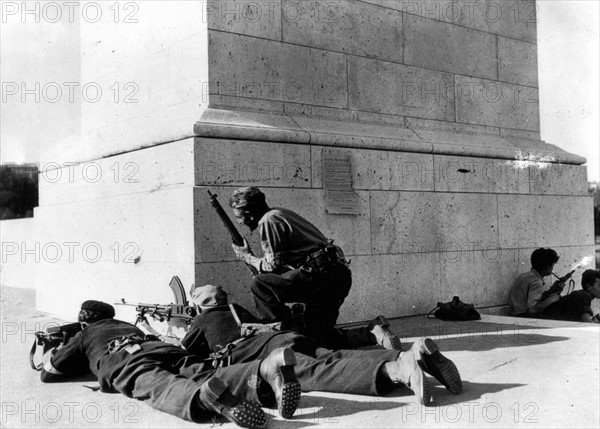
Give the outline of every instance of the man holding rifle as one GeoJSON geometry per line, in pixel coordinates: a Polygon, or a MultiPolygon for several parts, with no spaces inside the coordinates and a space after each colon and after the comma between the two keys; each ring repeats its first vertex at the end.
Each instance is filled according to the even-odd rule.
{"type": "Polygon", "coordinates": [[[515,281],[510,292],[508,305],[510,314],[516,317],[538,317],[546,308],[560,299],[560,295],[565,285],[572,272],[553,283],[552,287],[547,290],[545,284],[544,277],[551,275],[555,265],[559,261],[559,256],[553,249],[547,248],[538,248],[531,253],[531,270],[520,275],[515,281]]]}
{"type": "Polygon", "coordinates": [[[255,187],[242,187],[233,192],[230,205],[239,224],[245,225],[252,231],[258,229],[263,254],[261,258],[254,255],[245,239],[242,245],[232,244],[236,257],[252,267],[258,274],[254,276],[251,287],[257,314],[262,323],[283,322],[283,329],[299,330],[307,336],[315,338],[324,346],[333,349],[350,348],[362,345],[379,344],[386,348],[400,350],[400,340],[388,330],[389,323],[382,315],[361,331],[353,330],[346,332],[334,328],[340,308],[350,290],[352,282],[351,271],[341,249],[326,238],[318,228],[298,214],[288,209],[268,207],[264,193],[255,187]],[[284,303],[305,303],[304,327],[294,326],[290,309],[284,303]]]}

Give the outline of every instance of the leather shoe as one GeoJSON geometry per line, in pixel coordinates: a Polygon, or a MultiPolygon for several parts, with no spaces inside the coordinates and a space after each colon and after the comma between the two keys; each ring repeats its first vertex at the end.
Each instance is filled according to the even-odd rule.
{"type": "Polygon", "coordinates": [[[413,345],[409,351],[401,353],[388,373],[392,382],[397,383],[402,383],[414,391],[417,401],[422,405],[428,405],[432,399],[429,383],[419,364],[421,357],[421,346],[418,342],[413,345]]]}
{"type": "Polygon", "coordinates": [[[390,323],[387,318],[382,315],[380,315],[372,320],[369,324],[367,328],[375,338],[376,344],[382,346],[386,349],[391,350],[396,350],[401,351],[401,340],[396,334],[389,329],[390,323]]]}
{"type": "Polygon", "coordinates": [[[278,411],[281,417],[287,419],[292,417],[299,403],[301,395],[301,387],[296,378],[294,367],[296,364],[296,358],[294,352],[291,348],[278,348],[262,361],[260,367],[260,374],[263,380],[269,383],[275,395],[277,401],[278,411]]]}
{"type": "Polygon", "coordinates": [[[450,360],[441,354],[437,345],[432,339],[428,338],[420,342],[421,354],[421,362],[423,370],[434,377],[445,386],[447,390],[454,394],[459,394],[462,390],[462,381],[456,365],[450,360]]]}
{"type": "Polygon", "coordinates": [[[266,415],[258,403],[251,401],[241,399],[232,394],[225,383],[219,377],[213,377],[201,386],[199,395],[202,406],[207,409],[225,417],[229,421],[234,423],[243,428],[256,429],[262,429],[266,424],[266,415]]]}

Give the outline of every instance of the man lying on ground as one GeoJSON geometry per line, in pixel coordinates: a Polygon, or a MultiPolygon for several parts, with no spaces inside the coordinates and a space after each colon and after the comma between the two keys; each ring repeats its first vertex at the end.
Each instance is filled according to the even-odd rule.
{"type": "Polygon", "coordinates": [[[41,380],[46,383],[62,381],[66,378],[92,372],[97,378],[102,391],[112,393],[120,392],[128,397],[142,400],[155,409],[195,422],[207,421],[210,416],[216,413],[243,427],[260,428],[266,424],[266,418],[261,406],[277,405],[280,415],[284,418],[290,418],[296,410],[300,397],[300,386],[295,377],[293,367],[296,362],[294,352],[288,348],[278,348],[263,359],[216,369],[208,362],[174,345],[150,338],[135,326],[114,318],[115,312],[112,306],[103,302],[90,300],[83,303],[78,317],[83,329],[62,347],[49,350],[44,354],[41,380]]]}
{"type": "Polygon", "coordinates": [[[219,364],[225,365],[251,362],[269,355],[272,351],[287,346],[296,352],[297,365],[293,368],[303,391],[321,391],[370,395],[381,395],[401,383],[412,389],[420,404],[429,404],[431,397],[428,381],[421,369],[437,378],[451,393],[458,394],[462,389],[462,383],[456,366],[439,352],[437,345],[430,339],[422,339],[416,342],[409,351],[403,352],[391,350],[344,350],[334,351],[320,347],[316,340],[291,331],[263,330],[256,317],[238,304],[227,304],[227,294],[218,286],[207,285],[195,289],[192,294],[193,302],[200,306],[201,312],[193,321],[190,329],[182,341],[182,345],[190,352],[205,358],[211,357],[219,364]]]}

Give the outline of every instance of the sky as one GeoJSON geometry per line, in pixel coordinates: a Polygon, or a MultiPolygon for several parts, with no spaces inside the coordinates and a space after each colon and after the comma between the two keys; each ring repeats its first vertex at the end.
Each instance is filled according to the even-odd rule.
{"type": "MultiPolygon", "coordinates": [[[[538,60],[540,93],[541,137],[545,141],[587,158],[589,181],[600,181],[600,152],[599,27],[599,0],[540,0],[538,4],[538,60]]],[[[79,67],[77,59],[67,54],[78,42],[75,25],[63,19],[57,24],[29,19],[24,23],[13,20],[3,14],[1,29],[1,62],[0,71],[2,83],[0,162],[40,162],[46,152],[59,142],[76,145],[76,137],[81,131],[81,106],[77,103],[69,103],[65,94],[57,103],[14,102],[18,97],[7,95],[7,91],[15,87],[5,86],[11,82],[33,81],[54,82],[71,82],[79,80],[79,67]]],[[[48,94],[52,96],[53,87],[48,87],[48,94]]],[[[22,3],[2,1],[2,8],[7,3],[22,3]]]]}
{"type": "Polygon", "coordinates": [[[600,115],[599,34],[600,4],[599,0],[567,1],[547,0],[538,2],[538,61],[540,96],[541,138],[547,142],[587,158],[588,174],[588,181],[600,181],[600,115]]]}

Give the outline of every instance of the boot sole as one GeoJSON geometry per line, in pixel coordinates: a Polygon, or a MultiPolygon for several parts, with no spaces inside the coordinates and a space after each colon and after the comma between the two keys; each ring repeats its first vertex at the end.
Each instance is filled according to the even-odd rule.
{"type": "Polygon", "coordinates": [[[402,351],[402,344],[400,338],[396,334],[389,330],[390,324],[389,320],[383,315],[379,315],[374,319],[368,327],[369,330],[372,330],[373,326],[378,325],[382,328],[382,330],[390,342],[391,350],[402,351]]]}
{"type": "Polygon", "coordinates": [[[297,363],[295,355],[292,349],[287,348],[282,351],[282,356],[280,364],[280,373],[282,378],[283,386],[281,397],[278,401],[278,411],[281,417],[285,419],[290,419],[295,412],[299,404],[301,396],[301,387],[295,375],[294,367],[297,363]]]}
{"type": "Polygon", "coordinates": [[[418,370],[414,373],[415,379],[413,383],[413,376],[409,379],[411,391],[412,389],[417,399],[421,405],[428,405],[432,401],[432,397],[430,385],[419,363],[421,356],[420,348],[412,346],[414,347],[411,350],[413,354],[417,369],[418,370]]]}
{"type": "Polygon", "coordinates": [[[263,429],[266,425],[266,417],[262,409],[257,403],[244,400],[239,401],[235,406],[229,406],[237,400],[229,390],[227,385],[219,378],[214,377],[207,381],[207,388],[216,399],[215,402],[220,406],[220,410],[214,404],[215,411],[222,415],[228,420],[242,427],[250,429],[263,429]]]}
{"type": "Polygon", "coordinates": [[[435,342],[428,337],[423,343],[423,349],[421,355],[422,360],[424,364],[424,371],[436,378],[441,383],[445,386],[448,391],[455,395],[461,393],[463,388],[461,378],[457,368],[454,363],[439,352],[439,348],[435,342]]]}
{"type": "Polygon", "coordinates": [[[390,342],[392,349],[398,351],[402,351],[402,344],[400,338],[395,334],[388,330],[388,329],[384,328],[383,330],[390,342]]]}

